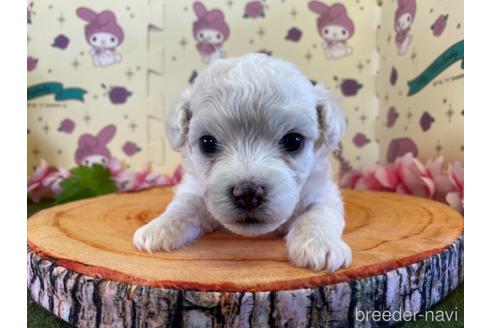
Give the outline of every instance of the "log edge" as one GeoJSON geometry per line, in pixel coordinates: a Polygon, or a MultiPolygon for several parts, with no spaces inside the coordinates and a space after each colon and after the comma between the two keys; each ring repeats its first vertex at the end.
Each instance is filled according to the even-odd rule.
{"type": "MultiPolygon", "coordinates": [[[[55,315],[76,326],[87,327],[111,326],[116,327],[165,327],[202,325],[209,327],[223,326],[245,327],[282,326],[288,323],[297,327],[352,326],[362,324],[356,316],[357,311],[409,311],[413,313],[422,312],[445,297],[463,281],[464,247],[464,238],[462,234],[458,239],[439,253],[412,264],[369,277],[315,287],[290,290],[266,291],[244,291],[228,292],[188,290],[156,287],[110,280],[72,271],[57,263],[38,255],[32,248],[27,249],[28,278],[27,285],[29,293],[35,302],[55,315]]],[[[396,322],[373,321],[365,319],[370,326],[382,326],[396,322]]]]}

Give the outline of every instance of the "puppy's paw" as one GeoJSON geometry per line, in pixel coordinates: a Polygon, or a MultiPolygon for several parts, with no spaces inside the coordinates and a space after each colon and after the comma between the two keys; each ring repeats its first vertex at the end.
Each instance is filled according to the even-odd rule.
{"type": "Polygon", "coordinates": [[[297,266],[309,268],[317,271],[326,270],[330,272],[333,272],[343,267],[344,268],[348,267],[351,263],[352,259],[352,252],[349,246],[340,238],[326,239],[326,240],[311,236],[294,236],[287,240],[288,254],[291,261],[297,266]]]}
{"type": "Polygon", "coordinates": [[[136,248],[141,251],[153,252],[156,251],[169,251],[180,248],[186,243],[183,233],[183,227],[181,227],[179,221],[162,218],[157,218],[136,230],[133,237],[133,243],[136,248]]]}

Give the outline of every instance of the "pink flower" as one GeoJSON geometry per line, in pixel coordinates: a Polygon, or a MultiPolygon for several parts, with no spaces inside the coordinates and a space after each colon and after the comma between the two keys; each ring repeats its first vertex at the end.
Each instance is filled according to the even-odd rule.
{"type": "Polygon", "coordinates": [[[144,165],[141,171],[137,172],[125,169],[121,169],[120,163],[116,161],[110,161],[109,166],[113,176],[114,181],[118,191],[137,191],[146,189],[157,186],[168,186],[178,184],[182,177],[182,170],[180,166],[178,166],[171,176],[162,175],[156,172],[151,172],[149,163],[144,165]]]}
{"type": "Polygon", "coordinates": [[[59,169],[47,165],[46,161],[43,158],[32,176],[27,180],[28,193],[30,194],[31,200],[35,202],[39,202],[43,196],[45,196],[51,192],[56,195],[61,192],[60,183],[63,179],[67,178],[70,174],[67,170],[63,169],[59,169]]]}
{"type": "Polygon", "coordinates": [[[183,175],[183,169],[181,165],[178,165],[172,174],[170,178],[171,179],[171,183],[172,185],[176,185],[180,183],[182,179],[183,175]]]}
{"type": "Polygon", "coordinates": [[[116,187],[118,191],[131,191],[128,188],[129,183],[132,178],[132,173],[130,170],[123,168],[122,163],[116,158],[112,157],[107,163],[107,167],[109,170],[116,187]]]}
{"type": "Polygon", "coordinates": [[[47,190],[46,185],[47,187],[46,178],[50,176],[56,169],[52,167],[49,167],[44,159],[42,159],[39,165],[36,169],[33,175],[27,181],[27,190],[30,195],[32,201],[39,202],[47,190]]]}
{"type": "Polygon", "coordinates": [[[450,180],[454,188],[454,190],[447,193],[445,198],[448,204],[452,207],[458,211],[462,213],[464,212],[464,171],[462,165],[457,161],[449,164],[447,173],[450,180]]]}
{"type": "Polygon", "coordinates": [[[61,168],[58,168],[48,176],[46,177],[45,182],[50,189],[55,195],[59,195],[62,191],[60,184],[63,180],[67,178],[71,175],[69,171],[65,169],[61,168]]]}
{"type": "Polygon", "coordinates": [[[122,169],[112,174],[112,178],[119,193],[120,192],[129,191],[134,191],[130,188],[132,188],[132,182],[134,179],[134,172],[131,171],[126,169],[122,169]]]}
{"type": "Polygon", "coordinates": [[[346,181],[348,183],[348,187],[356,189],[380,190],[380,186],[374,176],[374,170],[369,168],[362,171],[355,171],[351,173],[346,181]]]}
{"type": "Polygon", "coordinates": [[[141,171],[134,173],[133,184],[133,190],[141,190],[156,186],[162,186],[170,183],[170,181],[165,177],[156,172],[151,172],[149,164],[148,163],[143,166],[141,171]]]}
{"type": "Polygon", "coordinates": [[[425,197],[432,197],[436,189],[435,177],[441,178],[442,173],[440,169],[442,162],[442,158],[435,161],[429,161],[425,166],[413,157],[412,153],[408,153],[396,159],[395,163],[386,167],[384,166],[371,166],[361,171],[356,171],[352,172],[348,180],[348,186],[357,189],[381,190],[398,192],[404,194],[410,194],[425,197]]]}
{"type": "Polygon", "coordinates": [[[421,178],[421,174],[416,164],[416,160],[413,156],[413,154],[409,152],[395,160],[395,171],[398,176],[399,180],[396,186],[396,191],[397,193],[413,195],[421,197],[425,197],[429,198],[432,197],[432,193],[429,189],[425,182],[421,178]]]}
{"type": "Polygon", "coordinates": [[[439,201],[444,202],[447,193],[452,190],[453,186],[449,178],[447,173],[442,169],[442,165],[444,160],[442,156],[439,156],[436,160],[429,159],[424,166],[418,159],[414,159],[414,163],[416,167],[419,171],[421,175],[420,179],[423,181],[427,188],[427,191],[431,198],[439,201]]]}
{"type": "MultiPolygon", "coordinates": [[[[136,172],[125,168],[123,164],[116,158],[112,158],[106,163],[116,187],[119,192],[132,191],[137,191],[157,186],[170,186],[178,184],[182,180],[183,172],[182,167],[178,166],[170,176],[160,174],[156,172],[152,172],[149,164],[144,165],[141,171],[136,172]]],[[[28,178],[27,184],[29,197],[36,203],[44,196],[50,195],[51,196],[60,194],[62,190],[59,183],[70,176],[70,172],[65,169],[52,167],[48,166],[45,160],[41,160],[40,164],[34,173],[32,177],[28,178]]]]}
{"type": "Polygon", "coordinates": [[[121,163],[119,160],[113,157],[108,161],[107,166],[107,167],[110,171],[111,176],[115,177],[116,176],[123,170],[121,163]]]}
{"type": "Polygon", "coordinates": [[[396,185],[398,181],[398,178],[395,173],[392,169],[388,167],[376,166],[372,166],[360,172],[361,171],[355,171],[349,175],[348,179],[345,178],[346,183],[344,184],[347,186],[356,189],[366,189],[378,191],[394,191],[396,185]]]}
{"type": "Polygon", "coordinates": [[[429,159],[424,165],[409,152],[403,156],[396,158],[394,163],[387,166],[371,166],[362,170],[353,170],[341,178],[341,186],[356,189],[366,189],[378,191],[391,191],[399,193],[434,199],[442,202],[446,202],[463,214],[464,202],[464,174],[462,165],[458,162],[454,162],[450,164],[447,171],[443,171],[443,157],[441,156],[435,159],[429,159]]]}

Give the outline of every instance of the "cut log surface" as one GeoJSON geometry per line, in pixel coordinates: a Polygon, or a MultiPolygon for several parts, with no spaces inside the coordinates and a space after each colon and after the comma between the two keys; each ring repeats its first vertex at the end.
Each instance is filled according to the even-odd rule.
{"type": "Polygon", "coordinates": [[[161,213],[174,195],[171,188],[158,188],[138,193],[116,194],[70,203],[42,211],[28,220],[28,287],[34,301],[68,322],[83,327],[269,327],[383,326],[400,320],[396,315],[385,321],[360,314],[376,310],[421,312],[442,299],[463,280],[463,217],[446,205],[424,199],[389,193],[343,190],[346,211],[346,227],[343,238],[353,249],[353,262],[350,267],[333,273],[317,272],[293,266],[289,263],[283,237],[246,238],[224,231],[211,233],[180,250],[150,254],[137,251],[132,244],[132,237],[135,230],[161,213]]]}

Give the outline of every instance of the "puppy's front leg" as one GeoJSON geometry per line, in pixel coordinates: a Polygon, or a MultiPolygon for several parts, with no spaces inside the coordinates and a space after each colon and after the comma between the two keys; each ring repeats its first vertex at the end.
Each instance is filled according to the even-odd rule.
{"type": "Polygon", "coordinates": [[[215,224],[209,215],[201,196],[192,190],[192,186],[186,185],[190,183],[185,179],[179,187],[175,196],[163,214],[138,229],[134,234],[133,239],[133,243],[136,248],[140,250],[150,252],[163,250],[168,251],[180,248],[199,237],[204,233],[212,231],[215,227],[215,224]]]}
{"type": "Polygon", "coordinates": [[[344,226],[343,211],[335,208],[331,208],[322,204],[314,204],[309,209],[294,220],[289,229],[286,239],[289,258],[295,265],[316,270],[326,270],[332,272],[342,267],[346,267],[350,265],[352,257],[352,253],[349,247],[341,238],[344,226]]]}

